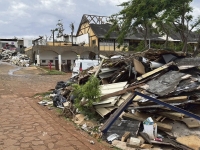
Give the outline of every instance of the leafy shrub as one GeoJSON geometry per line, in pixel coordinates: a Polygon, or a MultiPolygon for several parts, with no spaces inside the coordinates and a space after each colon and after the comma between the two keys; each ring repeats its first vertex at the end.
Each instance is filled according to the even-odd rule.
{"type": "Polygon", "coordinates": [[[83,85],[73,84],[73,90],[72,92],[75,97],[76,97],[75,102],[75,107],[78,108],[79,111],[85,115],[86,115],[90,118],[91,117],[96,113],[94,109],[93,108],[93,102],[99,102],[100,100],[101,93],[100,88],[100,83],[99,79],[93,76],[91,76],[87,82],[83,85]],[[81,100],[84,98],[86,101],[86,102],[81,100]]]}

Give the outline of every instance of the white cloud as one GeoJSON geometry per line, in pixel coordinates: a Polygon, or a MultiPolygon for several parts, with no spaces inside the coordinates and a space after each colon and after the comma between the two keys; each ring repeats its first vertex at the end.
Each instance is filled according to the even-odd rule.
{"type": "MultiPolygon", "coordinates": [[[[13,37],[15,36],[20,37],[25,36],[29,37],[29,36],[33,37],[41,35],[51,35],[50,29],[56,28],[57,20],[61,19],[64,25],[65,33],[69,35],[70,31],[69,25],[71,22],[75,23],[75,32],[78,27],[81,20],[83,14],[99,15],[104,16],[109,16],[120,11],[121,7],[116,6],[124,2],[129,0],[0,0],[0,29],[1,27],[0,34],[2,36],[13,37]]],[[[200,14],[200,1],[194,0],[192,4],[193,4],[194,8],[194,15],[196,16],[200,14]]]]}

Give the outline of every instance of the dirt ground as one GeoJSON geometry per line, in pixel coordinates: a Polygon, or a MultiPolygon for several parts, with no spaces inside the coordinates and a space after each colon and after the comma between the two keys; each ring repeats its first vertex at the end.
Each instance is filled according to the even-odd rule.
{"type": "Polygon", "coordinates": [[[22,68],[5,63],[0,62],[0,129],[0,149],[5,150],[19,150],[23,149],[28,150],[47,150],[51,149],[70,150],[104,150],[111,149],[106,145],[101,143],[89,136],[84,132],[74,126],[71,122],[67,121],[62,117],[56,114],[54,110],[49,110],[45,107],[37,104],[38,99],[34,99],[33,96],[37,93],[42,93],[54,88],[58,81],[66,81],[72,74],[60,75],[40,75],[43,71],[33,66],[33,67],[22,68]],[[94,145],[90,143],[92,139],[95,143],[94,145]]]}

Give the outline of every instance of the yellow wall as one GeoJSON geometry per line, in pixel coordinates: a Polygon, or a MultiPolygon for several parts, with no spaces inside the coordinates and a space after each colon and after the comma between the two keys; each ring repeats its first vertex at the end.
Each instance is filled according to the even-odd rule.
{"type": "MultiPolygon", "coordinates": [[[[123,49],[123,47],[117,48],[117,47],[116,45],[114,50],[114,46],[101,46],[99,47],[101,51],[115,51],[113,50],[118,51],[122,51],[123,49]]],[[[127,51],[128,51],[127,47],[126,50],[127,51]]]]}
{"type": "MultiPolygon", "coordinates": [[[[87,45],[83,45],[86,46],[95,47],[95,45],[93,45],[93,40],[96,40],[96,46],[98,46],[98,39],[90,27],[90,24],[89,23],[85,23],[80,26],[80,30],[78,32],[78,36],[85,34],[86,34],[88,33],[90,38],[89,43],[91,44],[87,45]]],[[[99,49],[99,50],[104,51],[115,51],[113,50],[118,51],[122,51],[123,47],[122,46],[119,50],[117,47],[117,43],[115,46],[116,47],[114,50],[114,45],[110,46],[101,46],[100,44],[99,49]]]]}
{"type": "Polygon", "coordinates": [[[90,38],[89,43],[91,44],[87,45],[84,46],[87,46],[94,47],[95,45],[92,44],[92,41],[95,40],[96,40],[96,46],[98,45],[98,39],[94,33],[91,29],[89,23],[85,23],[83,24],[82,24],[78,33],[78,36],[85,34],[87,34],[88,33],[90,38]]]}
{"type": "MultiPolygon", "coordinates": [[[[54,42],[54,46],[71,46],[71,43],[59,42],[54,42]]],[[[47,45],[49,46],[53,46],[53,42],[48,42],[47,45]]]]}
{"type": "Polygon", "coordinates": [[[33,47],[32,45],[31,47],[25,48],[24,52],[25,51],[28,51],[32,49],[33,47]]]}

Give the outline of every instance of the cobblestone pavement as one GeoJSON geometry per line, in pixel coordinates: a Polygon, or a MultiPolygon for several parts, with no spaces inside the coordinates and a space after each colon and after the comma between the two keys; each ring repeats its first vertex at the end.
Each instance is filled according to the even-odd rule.
{"type": "Polygon", "coordinates": [[[16,69],[16,67],[9,65],[0,63],[0,149],[5,150],[47,150],[51,149],[70,150],[105,150],[110,148],[102,144],[86,134],[86,133],[80,130],[75,128],[72,123],[65,120],[54,113],[48,110],[37,104],[35,100],[31,97],[36,93],[39,93],[47,91],[55,87],[56,82],[69,78],[70,74],[53,76],[43,75],[38,75],[41,71],[37,69],[25,69],[27,68],[20,69],[20,73],[11,72],[12,75],[8,75],[9,70],[16,69]],[[95,143],[94,145],[90,144],[89,140],[93,140],[95,143]],[[25,72],[23,75],[23,70],[25,72]]]}

